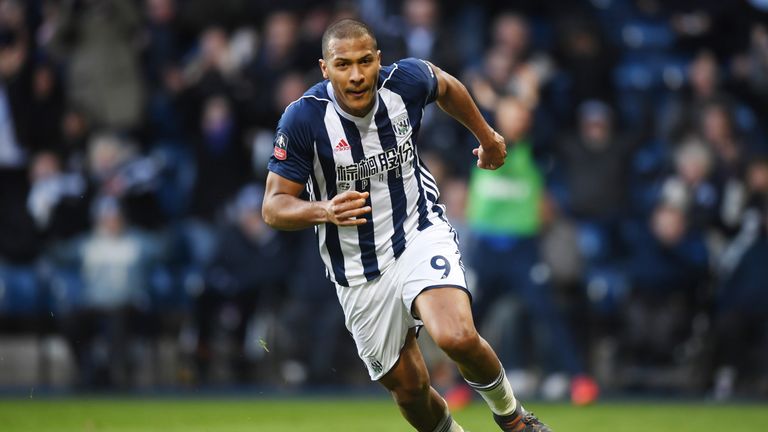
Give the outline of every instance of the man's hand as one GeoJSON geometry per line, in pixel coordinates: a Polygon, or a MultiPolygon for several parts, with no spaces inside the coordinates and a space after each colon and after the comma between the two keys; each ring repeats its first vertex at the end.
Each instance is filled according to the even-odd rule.
{"type": "Polygon", "coordinates": [[[328,222],[332,223],[339,226],[355,226],[364,224],[368,221],[361,216],[371,212],[371,207],[366,205],[366,199],[370,196],[368,192],[347,191],[333,197],[331,200],[326,202],[325,210],[328,222]]]}
{"type": "Polygon", "coordinates": [[[493,170],[497,169],[504,164],[507,152],[506,145],[504,138],[496,132],[494,131],[491,139],[484,142],[482,140],[478,148],[473,149],[473,154],[478,157],[477,165],[479,168],[493,170]]]}

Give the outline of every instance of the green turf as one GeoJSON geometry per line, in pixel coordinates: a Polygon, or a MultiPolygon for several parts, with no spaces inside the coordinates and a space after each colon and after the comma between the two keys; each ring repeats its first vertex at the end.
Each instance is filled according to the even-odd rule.
{"type": "MultiPolygon", "coordinates": [[[[318,399],[314,400],[214,399],[209,400],[129,399],[67,399],[55,400],[34,398],[24,400],[0,399],[0,431],[5,432],[93,432],[97,431],[220,432],[390,432],[411,430],[402,419],[392,403],[387,400],[318,399]]],[[[695,432],[711,430],[749,432],[768,432],[768,405],[734,405],[655,403],[602,403],[587,407],[546,404],[528,406],[558,432],[646,432],[650,431],[695,432]]],[[[490,432],[496,430],[485,407],[478,402],[468,408],[455,414],[455,418],[470,432],[490,432]]]]}

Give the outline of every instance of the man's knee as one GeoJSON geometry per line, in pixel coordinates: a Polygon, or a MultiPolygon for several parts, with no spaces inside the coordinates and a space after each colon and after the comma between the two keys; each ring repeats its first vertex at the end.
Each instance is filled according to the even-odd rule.
{"type": "Polygon", "coordinates": [[[480,342],[480,338],[476,330],[471,326],[462,326],[457,328],[438,330],[436,335],[432,335],[435,342],[449,357],[453,358],[462,357],[476,350],[480,342]]]}
{"type": "Polygon", "coordinates": [[[398,385],[391,389],[394,398],[398,405],[405,406],[423,403],[428,398],[430,391],[430,383],[428,378],[424,377],[420,377],[419,379],[401,381],[398,385]]]}

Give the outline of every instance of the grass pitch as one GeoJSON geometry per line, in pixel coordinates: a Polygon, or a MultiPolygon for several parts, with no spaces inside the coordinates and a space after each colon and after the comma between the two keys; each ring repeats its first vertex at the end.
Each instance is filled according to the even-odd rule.
{"type": "MultiPolygon", "coordinates": [[[[392,402],[386,399],[234,399],[230,398],[214,399],[31,399],[0,399],[0,432],[136,432],[140,431],[177,432],[382,432],[411,431],[392,402]]],[[[684,403],[600,403],[587,407],[575,407],[565,404],[531,404],[526,407],[533,410],[557,432],[646,432],[650,431],[693,432],[708,430],[750,432],[768,432],[768,404],[723,405],[684,403]]],[[[476,403],[454,415],[468,432],[491,432],[497,430],[484,404],[476,403]]]]}

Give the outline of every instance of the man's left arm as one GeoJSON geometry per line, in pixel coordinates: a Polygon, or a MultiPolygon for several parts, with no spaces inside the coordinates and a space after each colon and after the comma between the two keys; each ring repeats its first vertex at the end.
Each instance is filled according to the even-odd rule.
{"type": "Polygon", "coordinates": [[[479,146],[473,150],[473,154],[478,157],[477,166],[481,168],[494,170],[503,165],[507,153],[505,141],[486,121],[481,114],[477,106],[466,88],[460,81],[450,74],[429,63],[434,72],[437,79],[437,103],[441,109],[461,123],[471,131],[479,142],[479,146]]]}

